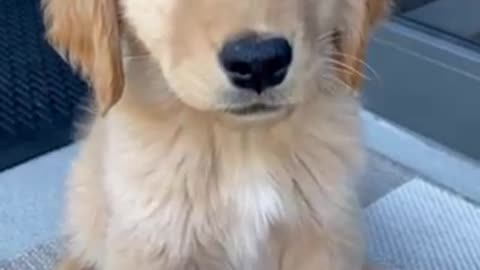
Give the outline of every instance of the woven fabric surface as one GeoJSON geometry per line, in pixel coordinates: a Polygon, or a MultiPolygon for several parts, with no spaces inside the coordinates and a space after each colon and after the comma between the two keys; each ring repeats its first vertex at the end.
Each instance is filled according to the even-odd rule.
{"type": "Polygon", "coordinates": [[[480,208],[458,197],[421,180],[413,180],[394,191],[373,204],[366,211],[367,234],[370,242],[370,256],[389,265],[393,266],[400,270],[480,270],[480,208]]]}
{"type": "Polygon", "coordinates": [[[80,105],[85,98],[88,92],[84,83],[54,51],[45,40],[40,0],[0,0],[0,170],[14,165],[65,144],[69,142],[73,120],[80,105]]]}
{"type": "Polygon", "coordinates": [[[52,241],[52,242],[45,244],[40,245],[29,251],[19,256],[12,260],[8,260],[0,261],[0,270],[50,270],[54,269],[55,262],[57,261],[58,254],[60,254],[60,250],[61,244],[57,241],[52,241]]]}

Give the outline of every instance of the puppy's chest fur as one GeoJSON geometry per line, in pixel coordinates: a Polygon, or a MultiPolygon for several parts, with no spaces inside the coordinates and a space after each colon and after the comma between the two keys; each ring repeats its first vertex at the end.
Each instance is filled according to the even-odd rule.
{"type": "Polygon", "coordinates": [[[166,257],[205,257],[213,256],[212,260],[217,262],[222,258],[228,258],[230,264],[241,264],[243,260],[252,262],[260,252],[259,248],[267,241],[272,225],[290,219],[287,206],[291,204],[288,191],[280,189],[277,182],[268,172],[260,160],[250,159],[242,151],[237,153],[238,158],[226,153],[213,153],[208,150],[212,146],[200,138],[197,143],[188,143],[184,137],[182,142],[174,142],[170,145],[155,146],[123,145],[122,149],[114,148],[106,158],[106,183],[109,203],[112,213],[114,230],[126,237],[132,237],[130,243],[137,243],[143,247],[150,246],[153,252],[163,251],[166,257]]]}
{"type": "MultiPolygon", "coordinates": [[[[157,134],[135,133],[142,129],[137,126],[130,128],[111,121],[107,137],[106,153],[104,158],[105,174],[105,189],[110,212],[109,233],[127,244],[126,251],[139,252],[138,256],[157,257],[160,265],[168,263],[173,268],[194,264],[202,269],[221,269],[228,265],[233,269],[268,269],[269,261],[259,258],[270,252],[276,252],[272,248],[272,232],[276,227],[289,228],[301,223],[321,219],[328,222],[338,209],[338,203],[348,206],[342,190],[342,181],[336,181],[344,176],[344,170],[338,167],[339,158],[324,156],[314,151],[299,149],[294,154],[283,150],[291,146],[283,145],[279,140],[275,143],[259,134],[227,134],[216,131],[185,130],[180,126],[168,128],[157,134]],[[319,161],[330,167],[328,172],[314,169],[319,161]],[[325,183],[329,188],[321,188],[325,183]]],[[[345,223],[341,212],[332,223],[345,223]]]]}
{"type": "MultiPolygon", "coordinates": [[[[141,180],[150,183],[161,181],[170,182],[158,185],[154,184],[143,187],[133,188],[126,183],[132,179],[139,179],[135,172],[122,173],[123,180],[115,176],[115,185],[109,185],[111,196],[110,201],[113,207],[114,225],[121,235],[132,238],[129,244],[136,243],[144,248],[131,246],[132,250],[144,250],[148,254],[161,252],[167,261],[173,262],[177,258],[186,258],[179,263],[195,263],[203,269],[218,269],[211,263],[235,265],[234,269],[246,269],[254,265],[241,265],[245,262],[254,262],[262,251],[261,248],[269,238],[271,226],[286,219],[285,203],[279,191],[275,189],[268,175],[258,172],[248,172],[246,167],[245,172],[236,177],[243,177],[243,183],[221,183],[219,179],[198,177],[192,178],[177,177],[173,178],[153,175],[141,180]],[[215,186],[215,190],[206,190],[215,186]],[[149,246],[151,250],[144,249],[149,246]],[[171,183],[177,181],[183,183],[171,183]]],[[[161,165],[160,169],[167,169],[161,165]]]]}

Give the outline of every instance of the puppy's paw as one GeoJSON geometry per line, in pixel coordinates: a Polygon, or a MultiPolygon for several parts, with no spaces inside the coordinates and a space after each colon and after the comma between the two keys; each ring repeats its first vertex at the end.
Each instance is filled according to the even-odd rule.
{"type": "Polygon", "coordinates": [[[55,270],[95,270],[91,268],[83,266],[78,260],[66,257],[67,258],[63,258],[60,260],[55,268],[55,270]]]}

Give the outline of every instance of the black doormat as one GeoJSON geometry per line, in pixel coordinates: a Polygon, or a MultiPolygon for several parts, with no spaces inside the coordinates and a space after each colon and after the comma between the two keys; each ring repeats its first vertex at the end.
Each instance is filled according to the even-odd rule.
{"type": "Polygon", "coordinates": [[[74,120],[87,97],[88,92],[85,84],[74,74],[70,68],[53,50],[45,40],[40,4],[40,0],[0,0],[0,170],[4,170],[42,154],[71,143],[74,120]]]}

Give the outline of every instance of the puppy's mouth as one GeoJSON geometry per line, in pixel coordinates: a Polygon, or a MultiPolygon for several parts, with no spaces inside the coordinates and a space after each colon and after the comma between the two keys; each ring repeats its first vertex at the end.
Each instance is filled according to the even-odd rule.
{"type": "Polygon", "coordinates": [[[283,106],[269,105],[261,103],[256,103],[258,104],[253,104],[248,106],[236,108],[231,108],[227,110],[227,112],[235,115],[242,116],[258,115],[274,113],[280,111],[285,108],[283,106]]]}

